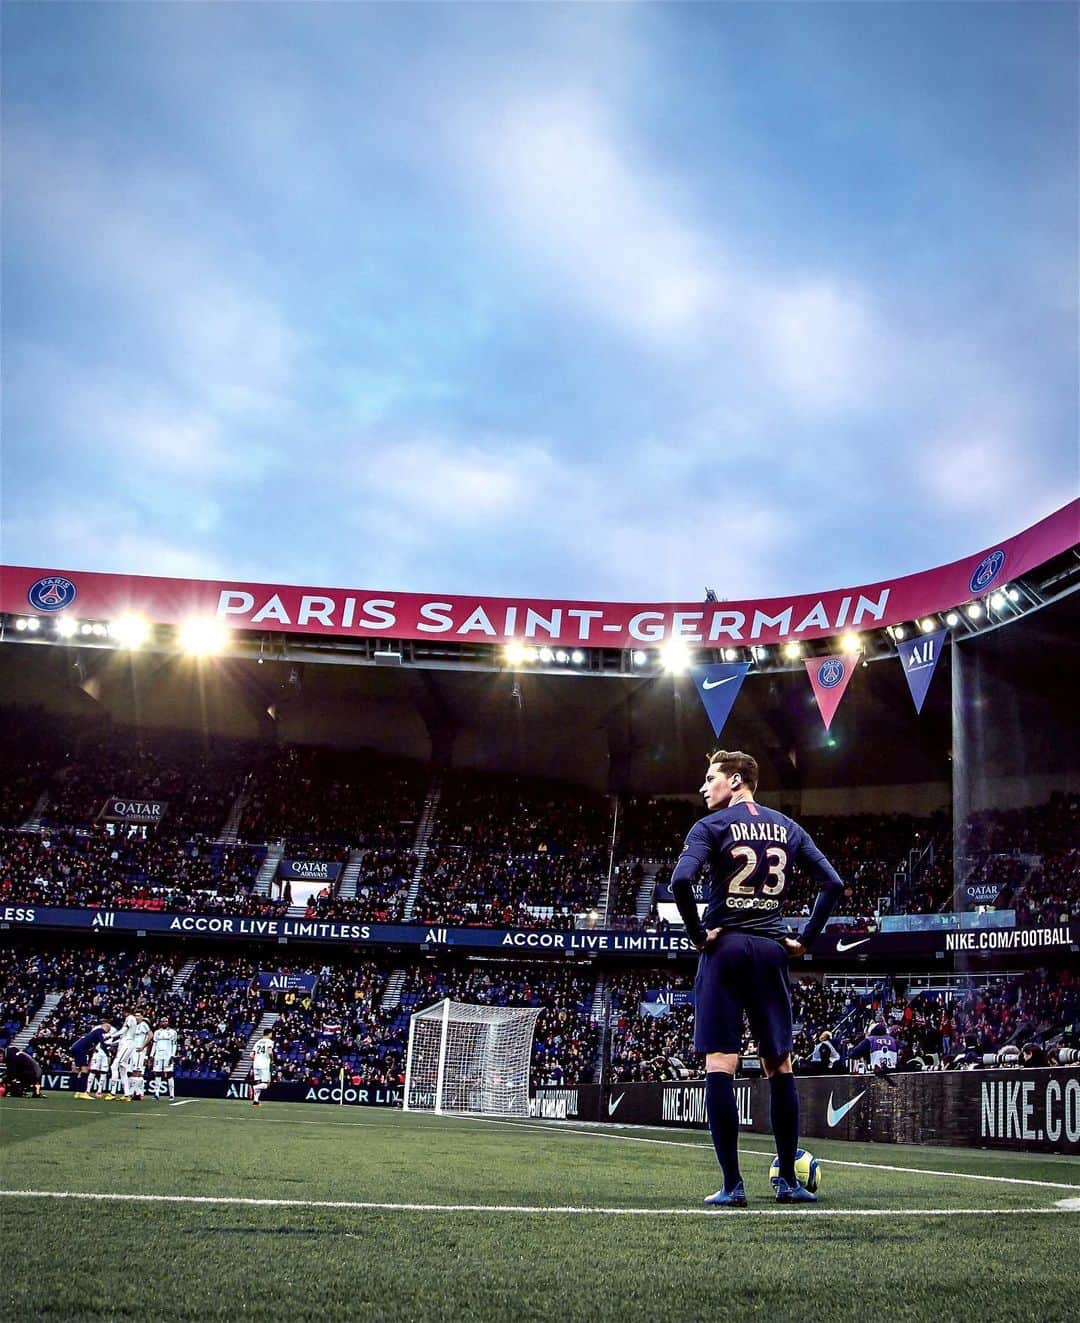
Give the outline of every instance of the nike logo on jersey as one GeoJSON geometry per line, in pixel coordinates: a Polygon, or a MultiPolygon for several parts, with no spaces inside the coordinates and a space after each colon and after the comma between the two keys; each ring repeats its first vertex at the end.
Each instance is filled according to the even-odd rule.
{"type": "Polygon", "coordinates": [[[620,1097],[608,1100],[607,1108],[609,1116],[613,1115],[616,1110],[625,1096],[625,1093],[618,1096],[620,1097]]]}
{"type": "Polygon", "coordinates": [[[725,678],[713,681],[707,679],[702,681],[702,688],[705,690],[710,690],[730,682],[738,677],[734,676],[730,676],[725,678]]]}
{"type": "Polygon", "coordinates": [[[827,1108],[827,1123],[830,1128],[836,1126],[864,1095],[866,1089],[838,1109],[833,1107],[833,1094],[830,1092],[827,1108]]]}
{"type": "Polygon", "coordinates": [[[869,937],[852,942],[845,942],[842,940],[838,940],[836,949],[838,953],[845,952],[861,945],[869,941],[869,937]]]}

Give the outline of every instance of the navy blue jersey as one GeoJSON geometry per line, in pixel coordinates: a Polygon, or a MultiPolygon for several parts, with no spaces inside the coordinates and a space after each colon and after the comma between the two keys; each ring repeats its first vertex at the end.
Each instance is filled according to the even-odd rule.
{"type": "Polygon", "coordinates": [[[796,864],[833,895],[839,895],[844,884],[805,830],[786,815],[750,800],[745,800],[700,819],[689,832],[673,876],[673,890],[677,879],[703,879],[706,909],[701,926],[707,929],[737,930],[778,939],[786,935],[782,920],[785,893],[791,884],[791,869],[796,864]]]}
{"type": "Polygon", "coordinates": [[[85,1065],[95,1047],[104,1041],[109,1032],[104,1025],[99,1025],[72,1043],[70,1051],[77,1064],[85,1065]]]}

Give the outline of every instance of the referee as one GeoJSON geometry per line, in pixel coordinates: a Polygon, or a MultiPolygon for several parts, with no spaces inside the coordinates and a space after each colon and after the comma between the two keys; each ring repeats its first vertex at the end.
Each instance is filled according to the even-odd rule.
{"type": "Polygon", "coordinates": [[[798,1182],[795,1172],[799,1125],[799,1100],[790,1060],[793,1044],[788,958],[802,955],[820,933],[844,888],[839,876],[806,832],[790,818],[755,802],[758,762],[747,753],[718,750],[710,754],[702,794],[709,813],[692,826],[671,878],[671,889],[691,942],[701,952],[695,984],[695,1049],[706,1056],[706,1099],[711,1136],[723,1174],[723,1187],[704,1201],[716,1207],[743,1208],[747,1203],[738,1157],[738,1114],[733,1082],[742,1043],[743,1012],[758,1044],[771,1095],[770,1117],[780,1167],[775,1194],[779,1203],[814,1203],[817,1198],[798,1182]],[[782,921],[782,904],[791,865],[796,864],[820,884],[820,894],[798,941],[786,936],[782,921]],[[702,878],[707,908],[702,923],[694,897],[694,883],[702,878]]]}

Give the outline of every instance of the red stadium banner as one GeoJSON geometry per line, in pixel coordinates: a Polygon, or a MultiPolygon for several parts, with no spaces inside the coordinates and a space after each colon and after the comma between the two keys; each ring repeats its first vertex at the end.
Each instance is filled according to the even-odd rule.
{"type": "Polygon", "coordinates": [[[831,636],[843,630],[882,628],[960,606],[1004,584],[1080,543],[1080,499],[1016,536],[940,568],[868,585],[799,596],[728,602],[631,603],[404,593],[364,589],[287,586],[223,580],[208,581],[107,574],[56,567],[0,566],[0,613],[49,617],[67,614],[80,620],[107,621],[135,613],[155,623],[178,624],[192,617],[213,617],[235,630],[349,637],[503,643],[517,641],[539,647],[550,645],[655,648],[672,639],[709,646],[760,645],[831,636]]]}

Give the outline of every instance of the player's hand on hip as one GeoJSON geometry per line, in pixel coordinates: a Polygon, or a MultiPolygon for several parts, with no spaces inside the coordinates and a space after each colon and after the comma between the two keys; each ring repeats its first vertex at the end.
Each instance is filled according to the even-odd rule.
{"type": "Polygon", "coordinates": [[[710,951],[723,930],[719,927],[707,930],[704,942],[702,945],[701,950],[706,953],[710,951]]]}
{"type": "Polygon", "coordinates": [[[801,942],[796,939],[786,937],[781,940],[783,946],[791,958],[796,958],[805,954],[806,948],[801,942]]]}

